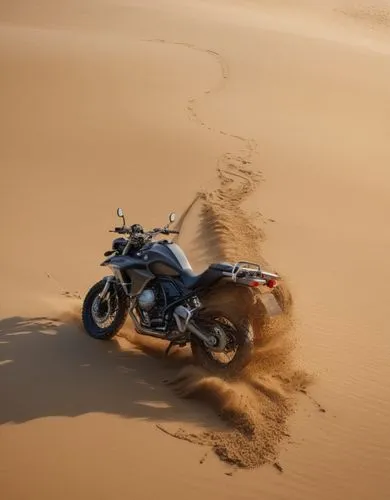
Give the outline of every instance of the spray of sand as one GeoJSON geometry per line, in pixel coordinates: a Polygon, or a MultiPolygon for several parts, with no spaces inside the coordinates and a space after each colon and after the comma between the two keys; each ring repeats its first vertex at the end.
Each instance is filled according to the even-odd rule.
{"type": "MultiPolygon", "coordinates": [[[[239,467],[253,468],[268,462],[274,463],[281,470],[276,461],[280,443],[288,436],[287,419],[293,413],[297,391],[305,390],[310,378],[302,371],[295,369],[293,361],[293,308],[291,295],[283,282],[280,287],[272,292],[282,309],[282,315],[272,318],[267,317],[259,292],[227,285],[215,289],[206,299],[206,304],[218,303],[219,308],[224,307],[239,318],[245,316],[251,320],[255,341],[255,352],[251,362],[237,380],[229,380],[214,376],[195,366],[188,365],[181,369],[168,383],[180,397],[199,399],[210,405],[228,425],[228,430],[221,432],[205,432],[195,436],[182,429],[170,434],[177,438],[212,447],[215,453],[224,461],[239,467]]],[[[247,169],[249,155],[242,157],[235,156],[235,161],[227,154],[225,167],[219,169],[220,187],[212,192],[200,193],[197,200],[201,223],[201,237],[209,261],[234,261],[246,259],[269,267],[260,250],[265,235],[259,228],[260,216],[249,216],[242,208],[243,201],[256,190],[262,176],[247,169]]]]}

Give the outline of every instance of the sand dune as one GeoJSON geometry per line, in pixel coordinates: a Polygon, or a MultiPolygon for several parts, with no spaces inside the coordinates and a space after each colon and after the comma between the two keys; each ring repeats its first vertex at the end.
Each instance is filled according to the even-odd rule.
{"type": "MultiPolygon", "coordinates": [[[[7,500],[58,498],[199,498],[330,498],[388,498],[390,396],[387,323],[390,269],[389,193],[390,125],[389,2],[252,0],[32,1],[19,0],[0,4],[0,166],[1,170],[0,415],[0,489],[7,500]],[[279,299],[286,302],[289,311],[280,321],[267,324],[269,335],[260,337],[257,356],[240,381],[232,385],[192,367],[186,351],[175,351],[167,361],[162,355],[162,343],[136,338],[128,325],[119,338],[105,346],[86,337],[78,324],[80,298],[102,274],[99,264],[112,239],[107,231],[115,224],[115,208],[122,205],[131,221],[154,227],[162,222],[171,209],[182,215],[180,240],[197,270],[220,258],[257,258],[281,273],[286,281],[279,299]]],[[[251,315],[259,309],[241,301],[251,315]]]]}

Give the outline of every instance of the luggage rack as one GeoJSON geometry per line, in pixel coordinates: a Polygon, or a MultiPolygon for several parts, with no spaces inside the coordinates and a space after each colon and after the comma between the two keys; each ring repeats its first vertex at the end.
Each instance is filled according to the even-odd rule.
{"type": "Polygon", "coordinates": [[[240,261],[233,265],[231,271],[224,272],[225,276],[230,278],[234,282],[241,283],[245,284],[251,281],[255,280],[262,284],[267,282],[263,279],[262,274],[261,267],[257,264],[245,261],[240,261]]]}
{"type": "Polygon", "coordinates": [[[253,263],[245,261],[240,261],[233,265],[232,274],[232,280],[235,281],[240,278],[261,278],[262,274],[260,265],[253,263]]]}
{"type": "Polygon", "coordinates": [[[245,284],[253,283],[253,286],[257,286],[254,282],[257,282],[257,285],[268,284],[269,280],[276,280],[280,278],[277,274],[270,273],[262,271],[261,266],[255,263],[244,261],[240,261],[232,266],[232,270],[228,272],[224,272],[225,276],[230,277],[233,282],[245,284]]]}

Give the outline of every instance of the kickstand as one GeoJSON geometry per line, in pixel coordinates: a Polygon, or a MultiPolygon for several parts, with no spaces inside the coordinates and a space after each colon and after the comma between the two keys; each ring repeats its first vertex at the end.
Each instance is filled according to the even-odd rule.
{"type": "Polygon", "coordinates": [[[175,344],[174,340],[173,342],[172,340],[169,345],[165,351],[165,356],[166,358],[169,354],[172,348],[175,344]]]}

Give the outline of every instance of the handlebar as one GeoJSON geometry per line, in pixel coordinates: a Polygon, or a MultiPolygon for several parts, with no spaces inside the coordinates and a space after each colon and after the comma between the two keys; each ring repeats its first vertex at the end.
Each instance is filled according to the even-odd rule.
{"type": "Polygon", "coordinates": [[[163,234],[167,235],[172,234],[180,234],[180,232],[176,230],[171,230],[167,228],[155,228],[150,232],[144,233],[147,234],[153,235],[156,234],[163,234]]]}
{"type": "Polygon", "coordinates": [[[129,229],[124,226],[125,227],[115,227],[114,230],[109,230],[109,232],[111,232],[121,234],[130,234],[130,233],[129,229]]]}
{"type": "Polygon", "coordinates": [[[109,232],[114,232],[120,234],[125,234],[137,236],[146,236],[153,237],[154,235],[161,234],[169,235],[170,234],[180,234],[180,232],[176,230],[170,230],[167,228],[156,228],[151,231],[143,233],[135,233],[128,227],[124,226],[122,227],[115,227],[114,230],[110,230],[109,232]]]}

